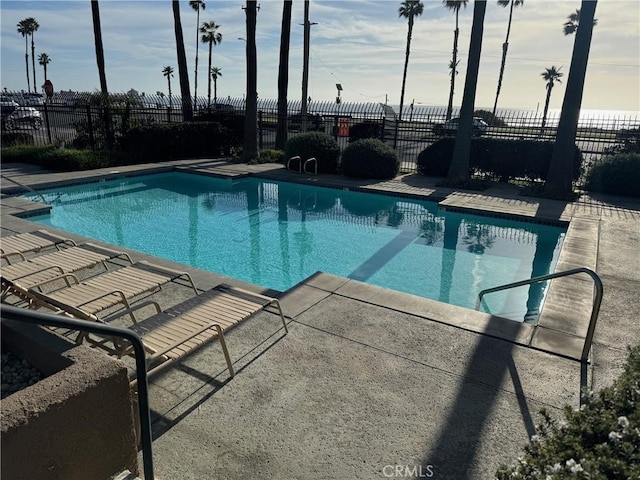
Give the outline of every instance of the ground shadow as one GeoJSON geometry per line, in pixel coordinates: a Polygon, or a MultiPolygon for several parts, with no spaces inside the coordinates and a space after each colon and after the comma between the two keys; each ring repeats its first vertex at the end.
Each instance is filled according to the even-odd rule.
{"type": "MultiPolygon", "coordinates": [[[[430,467],[435,473],[438,479],[456,479],[468,478],[480,470],[482,459],[477,458],[484,433],[489,426],[494,427],[490,421],[499,399],[506,392],[500,387],[506,375],[510,375],[524,426],[529,437],[535,433],[534,423],[513,357],[514,343],[499,341],[489,336],[482,335],[468,363],[469,365],[445,424],[433,448],[423,460],[423,471],[430,467]]],[[[509,439],[509,432],[505,432],[505,441],[509,439]]]]}

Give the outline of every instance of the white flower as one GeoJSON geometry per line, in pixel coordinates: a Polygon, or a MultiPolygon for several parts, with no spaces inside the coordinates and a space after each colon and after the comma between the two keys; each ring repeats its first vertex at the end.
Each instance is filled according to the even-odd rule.
{"type": "Polygon", "coordinates": [[[566,461],[566,467],[572,472],[570,473],[576,474],[580,472],[584,471],[580,463],[577,463],[572,457],[571,459],[566,461]]]}
{"type": "Polygon", "coordinates": [[[562,467],[560,463],[555,463],[552,467],[551,471],[554,473],[560,472],[562,469],[562,467]]]}
{"type": "Polygon", "coordinates": [[[609,439],[612,443],[616,443],[622,438],[622,434],[618,432],[612,432],[614,431],[610,432],[608,437],[609,439]]]}
{"type": "Polygon", "coordinates": [[[626,416],[621,416],[619,417],[618,418],[618,425],[622,427],[623,432],[626,431],[629,425],[629,422],[626,416]]]}
{"type": "Polygon", "coordinates": [[[535,435],[531,436],[531,439],[530,439],[532,443],[534,443],[539,442],[540,438],[539,435],[535,435]]]}

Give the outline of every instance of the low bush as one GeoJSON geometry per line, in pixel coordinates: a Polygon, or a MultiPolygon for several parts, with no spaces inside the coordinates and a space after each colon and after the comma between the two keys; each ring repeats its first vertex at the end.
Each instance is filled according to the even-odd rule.
{"type": "Polygon", "coordinates": [[[203,157],[216,157],[229,153],[231,146],[228,130],[216,122],[185,122],[181,123],[163,124],[159,123],[139,126],[130,128],[120,139],[120,145],[122,150],[136,156],[138,163],[151,162],[173,159],[179,159],[203,157]]]}
{"type": "Polygon", "coordinates": [[[134,163],[135,159],[121,152],[81,150],[69,148],[60,148],[53,146],[40,147],[26,146],[17,146],[2,149],[2,156],[3,162],[16,162],[37,165],[52,171],[76,171],[94,169],[134,163]]]}
{"type": "Polygon", "coordinates": [[[338,167],[338,161],[340,153],[340,149],[335,139],[326,133],[316,132],[307,132],[294,135],[290,137],[285,146],[284,155],[284,162],[287,162],[291,157],[298,156],[304,161],[312,157],[317,158],[318,173],[328,173],[333,174],[337,173],[338,167]]]}
{"type": "MultiPolygon", "coordinates": [[[[503,182],[513,179],[538,180],[546,180],[553,149],[553,142],[547,142],[532,140],[511,140],[487,138],[471,138],[470,173],[486,174],[498,178],[503,182]]],[[[455,145],[455,138],[445,138],[436,142],[425,149],[418,155],[417,164],[418,173],[431,176],[447,176],[455,145]]],[[[579,149],[575,146],[574,161],[574,179],[578,179],[582,166],[582,155],[579,149]]]]}
{"type": "Polygon", "coordinates": [[[372,179],[387,179],[395,177],[398,173],[400,164],[398,156],[395,150],[378,139],[369,138],[355,141],[347,146],[341,155],[340,168],[341,173],[349,177],[372,179]]]}
{"type": "Polygon", "coordinates": [[[599,480],[640,478],[640,345],[629,349],[629,356],[623,372],[614,384],[601,390],[595,394],[587,392],[584,397],[582,407],[577,411],[566,405],[563,420],[555,422],[546,411],[542,411],[543,420],[529,444],[524,447],[525,452],[516,465],[500,467],[496,475],[498,480],[547,480],[558,480],[568,478],[599,480]]]}
{"type": "Polygon", "coordinates": [[[377,122],[366,121],[358,124],[356,124],[350,127],[349,132],[349,142],[354,142],[358,140],[370,138],[381,139],[382,137],[382,132],[383,128],[381,124],[377,122]]]}
{"type": "Polygon", "coordinates": [[[640,153],[622,153],[605,157],[598,163],[593,166],[588,172],[585,184],[585,188],[590,191],[604,193],[636,197],[640,197],[640,153]]]}
{"type": "Polygon", "coordinates": [[[283,163],[284,159],[284,153],[282,150],[272,149],[264,149],[259,152],[259,157],[255,163],[261,164],[266,163],[283,163]]]}
{"type": "Polygon", "coordinates": [[[1,142],[3,147],[8,147],[22,145],[34,145],[34,138],[32,135],[22,132],[7,132],[3,131],[1,135],[1,142]]]}

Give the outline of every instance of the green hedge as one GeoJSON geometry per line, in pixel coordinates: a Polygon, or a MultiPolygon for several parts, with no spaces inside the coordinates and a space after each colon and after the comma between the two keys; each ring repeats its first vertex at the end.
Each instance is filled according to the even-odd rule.
{"type": "MultiPolygon", "coordinates": [[[[547,142],[532,140],[511,140],[488,138],[471,138],[470,173],[483,173],[498,177],[503,181],[516,178],[531,180],[546,180],[553,149],[553,142],[547,142]]],[[[418,173],[431,176],[447,176],[455,145],[455,138],[445,138],[436,142],[425,149],[418,155],[417,164],[418,173]]],[[[579,177],[582,166],[582,154],[576,146],[574,152],[574,180],[579,177]]]]}
{"type": "Polygon", "coordinates": [[[22,132],[10,132],[2,131],[1,138],[1,143],[3,148],[8,147],[22,145],[34,145],[34,138],[32,135],[22,132]]]}
{"type": "Polygon", "coordinates": [[[285,145],[284,158],[284,162],[287,162],[291,157],[300,156],[303,162],[312,157],[317,158],[318,173],[328,173],[333,174],[337,173],[340,149],[335,139],[326,133],[316,132],[307,132],[291,136],[285,145]]]}
{"type": "Polygon", "coordinates": [[[543,411],[543,423],[537,427],[537,433],[524,448],[525,454],[519,458],[517,464],[510,466],[500,466],[496,476],[498,480],[557,480],[569,478],[597,480],[620,479],[640,479],[640,345],[629,349],[629,355],[623,374],[610,386],[602,389],[597,394],[587,393],[579,410],[566,406],[563,421],[554,421],[547,412],[543,411]]]}
{"type": "Polygon", "coordinates": [[[392,148],[381,141],[381,140],[369,138],[355,141],[347,146],[341,155],[340,168],[341,173],[349,177],[372,179],[386,179],[393,178],[398,174],[400,162],[396,151],[392,148]]]}
{"type": "Polygon", "coordinates": [[[606,157],[590,169],[587,176],[585,187],[589,191],[636,197],[640,197],[640,153],[624,153],[606,157]]]}
{"type": "Polygon", "coordinates": [[[232,146],[231,138],[228,130],[216,122],[183,122],[185,123],[157,124],[144,125],[131,128],[120,138],[120,146],[122,150],[131,154],[137,158],[138,163],[177,159],[204,157],[217,157],[228,153],[232,146]]]}
{"type": "Polygon", "coordinates": [[[68,148],[63,149],[53,146],[42,147],[24,146],[17,146],[2,149],[2,162],[16,162],[37,165],[52,171],[79,171],[135,163],[134,159],[125,154],[119,152],[103,151],[80,150],[68,148]]]}

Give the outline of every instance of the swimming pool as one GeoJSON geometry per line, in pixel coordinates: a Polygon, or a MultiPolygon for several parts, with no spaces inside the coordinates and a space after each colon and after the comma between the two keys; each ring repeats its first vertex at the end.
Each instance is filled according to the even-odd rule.
{"type": "MultiPolygon", "coordinates": [[[[564,228],[488,217],[438,211],[437,204],[395,197],[251,178],[229,180],[183,173],[167,173],[59,188],[41,192],[53,207],[50,214],[31,218],[35,222],[171,260],[283,292],[316,272],[321,271],[468,308],[474,308],[477,293],[482,289],[551,272],[555,267],[565,233],[564,228]]],[[[519,321],[536,319],[547,287],[539,284],[488,295],[485,310],[519,321]]]]}

